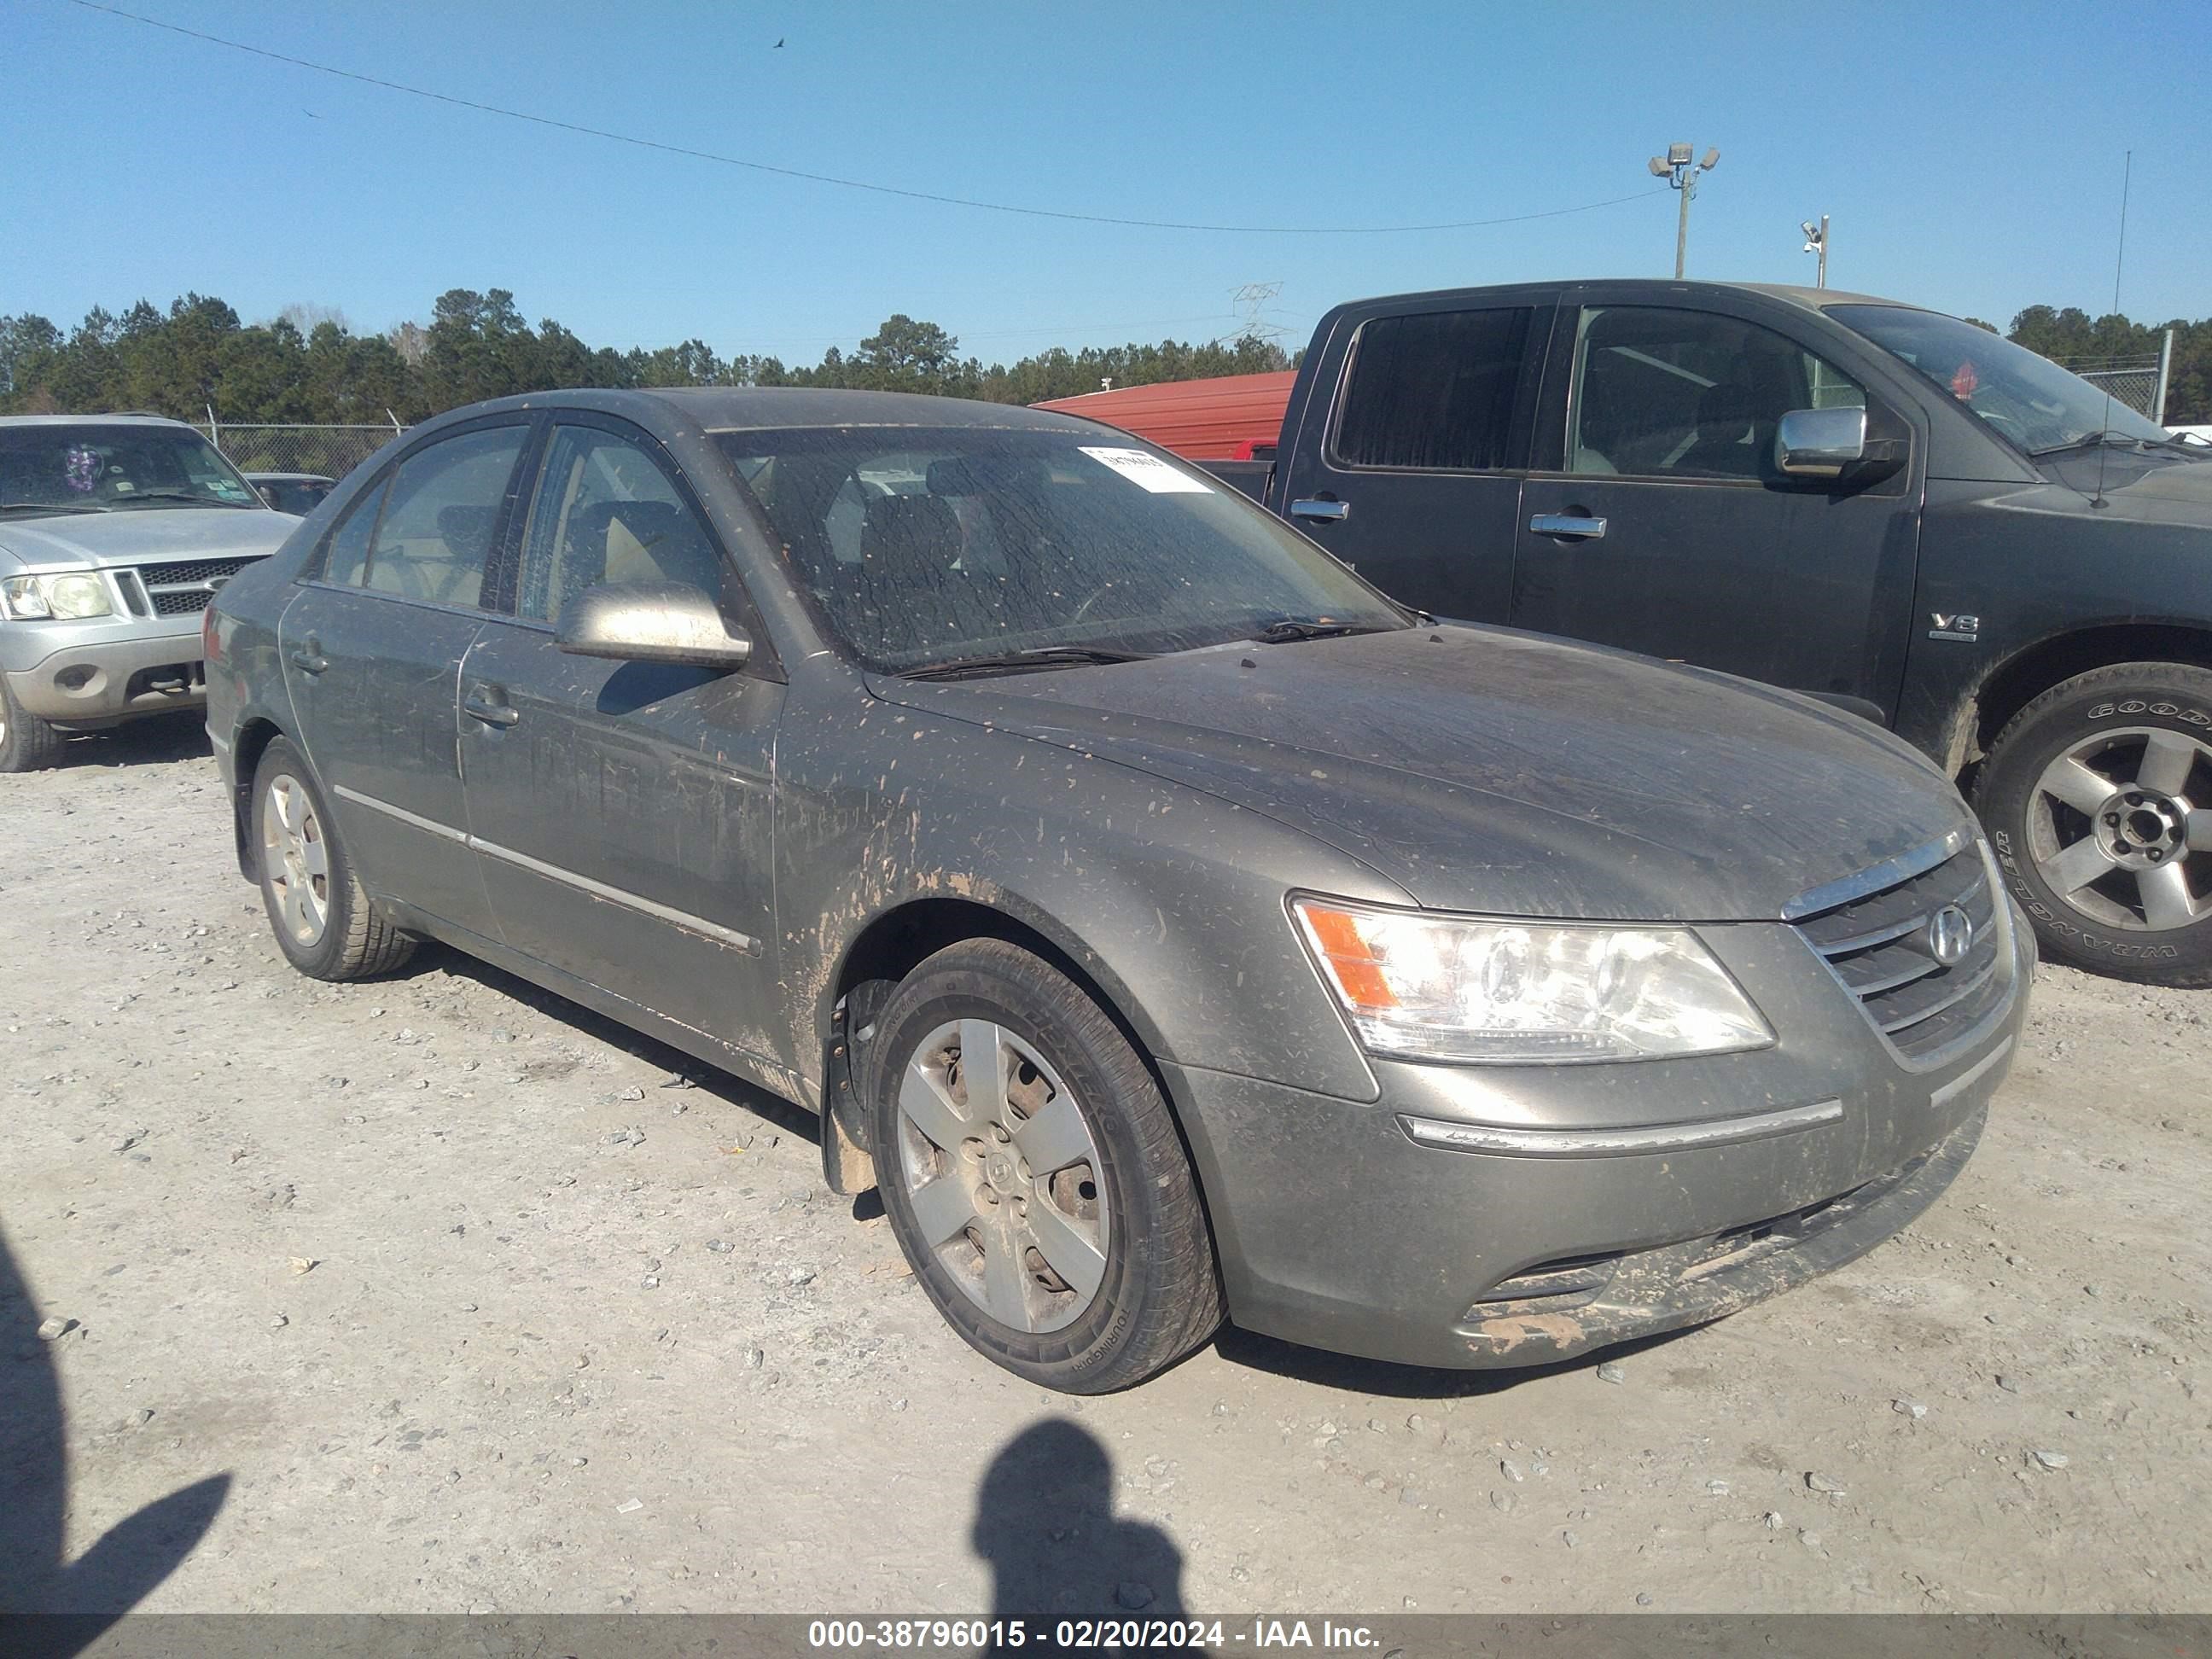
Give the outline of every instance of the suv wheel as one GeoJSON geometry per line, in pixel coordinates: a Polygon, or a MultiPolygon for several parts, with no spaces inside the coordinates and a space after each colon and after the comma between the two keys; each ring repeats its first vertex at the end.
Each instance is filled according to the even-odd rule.
{"type": "Polygon", "coordinates": [[[2009,884],[2033,921],[2045,955],[2079,967],[2128,979],[2179,986],[2212,986],[2212,672],[2186,665],[2142,663],[2096,669],[2052,688],[2022,709],[2000,732],[1977,786],[1976,800],[2009,884]]]}
{"type": "Polygon", "coordinates": [[[282,951],[295,969],[312,977],[331,981],[359,979],[397,969],[411,954],[416,940],[376,915],[354,873],[325,801],[300,753],[288,740],[277,738],[264,750],[254,775],[252,832],[264,904],[282,951]]]}
{"type": "Polygon", "coordinates": [[[0,774],[22,773],[50,766],[58,760],[64,740],[63,732],[50,723],[22,709],[0,678],[0,774]]]}
{"type": "Polygon", "coordinates": [[[1171,1365],[1212,1335],[1224,1311],[1212,1243],[1189,1162],[1158,1084],[1120,1030],[1082,990],[1035,955],[1000,940],[956,944],[928,958],[902,982],[878,1018],[866,1082],[878,1179],[891,1227],[926,1292],[958,1334],[990,1359],[1027,1380],[1069,1393],[1094,1395],[1138,1383],[1171,1365]]]}

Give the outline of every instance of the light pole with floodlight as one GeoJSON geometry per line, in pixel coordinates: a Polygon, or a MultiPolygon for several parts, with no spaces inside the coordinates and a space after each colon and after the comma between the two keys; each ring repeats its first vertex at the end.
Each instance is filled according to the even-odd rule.
{"type": "Polygon", "coordinates": [[[1679,280],[1684,276],[1690,204],[1695,191],[1698,176],[1714,168],[1720,156],[1717,148],[1709,148],[1701,160],[1692,162],[1693,146],[1686,143],[1671,143],[1666,157],[1651,157],[1647,165],[1653,176],[1665,179],[1680,195],[1674,276],[1679,280]]]}
{"type": "Polygon", "coordinates": [[[1818,254],[1816,288],[1825,289],[1828,258],[1829,216],[1823,214],[1816,226],[1812,221],[1802,222],[1801,227],[1807,239],[1803,251],[1818,254]]]}

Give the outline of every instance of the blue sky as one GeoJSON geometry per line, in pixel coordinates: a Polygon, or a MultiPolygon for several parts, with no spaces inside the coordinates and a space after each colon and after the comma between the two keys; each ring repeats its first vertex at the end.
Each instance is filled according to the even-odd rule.
{"type": "Polygon", "coordinates": [[[0,312],[36,311],[70,325],[91,306],[210,292],[256,321],[296,301],[336,307],[362,330],[421,318],[446,288],[509,288],[528,318],[556,317],[593,344],[665,344],[696,334],[718,349],[811,361],[898,310],[943,324],[986,362],[1043,348],[1228,332],[1234,285],[1281,282],[1270,316],[1298,341],[1328,305],[1360,294],[1539,277],[1670,273],[1676,200],[1644,172],[1644,158],[1677,138],[1723,151],[1692,209],[1690,275],[1810,282],[1798,221],[1832,215],[1832,282],[2003,321],[2032,301],[2110,309],[2124,152],[2135,152],[2122,309],[2141,319],[2212,314],[2212,187],[2203,118],[2212,105],[2212,6],[1697,6],[1693,7],[698,4],[118,0],[145,15],[367,74],[685,146],[915,190],[1097,215],[1247,224],[1386,225],[1527,215],[1651,190],[1642,200],[1529,223],[1428,234],[1313,236],[1200,234],[1067,223],[867,195],[554,131],[262,60],[53,0],[10,0],[0,12],[0,312]]]}

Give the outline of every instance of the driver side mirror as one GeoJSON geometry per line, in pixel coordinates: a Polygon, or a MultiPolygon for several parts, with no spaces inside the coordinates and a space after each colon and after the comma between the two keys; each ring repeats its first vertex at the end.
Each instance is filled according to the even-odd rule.
{"type": "Polygon", "coordinates": [[[729,670],[744,666],[751,654],[751,641],[743,631],[729,627],[715,599],[698,587],[678,583],[602,584],[587,589],[562,607],[556,626],[556,643],[560,650],[578,655],[632,661],[678,664],[729,670]]]}
{"type": "Polygon", "coordinates": [[[1787,476],[1835,479],[1867,457],[1868,416],[1864,406],[1791,410],[1782,416],[1777,431],[1775,459],[1778,469],[1787,476]]]}

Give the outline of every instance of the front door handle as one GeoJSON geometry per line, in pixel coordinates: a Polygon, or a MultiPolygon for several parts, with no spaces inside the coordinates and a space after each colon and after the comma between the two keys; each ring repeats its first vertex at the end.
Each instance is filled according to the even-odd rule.
{"type": "Polygon", "coordinates": [[[319,643],[316,635],[311,633],[289,654],[291,665],[303,672],[311,675],[319,675],[330,667],[330,660],[320,653],[319,643]]]}
{"type": "Polygon", "coordinates": [[[1607,521],[1605,518],[1568,514],[1536,514],[1530,518],[1528,529],[1535,534],[1570,539],[1596,539],[1605,537],[1607,521]]]}
{"type": "Polygon", "coordinates": [[[520,720],[520,712],[490,688],[478,687],[464,700],[463,709],[471,717],[488,725],[501,727],[512,727],[520,720]]]}
{"type": "Polygon", "coordinates": [[[1290,505],[1291,514],[1294,517],[1311,520],[1328,522],[1341,521],[1348,518],[1350,503],[1332,499],[1308,498],[1293,501],[1290,505]]]}

